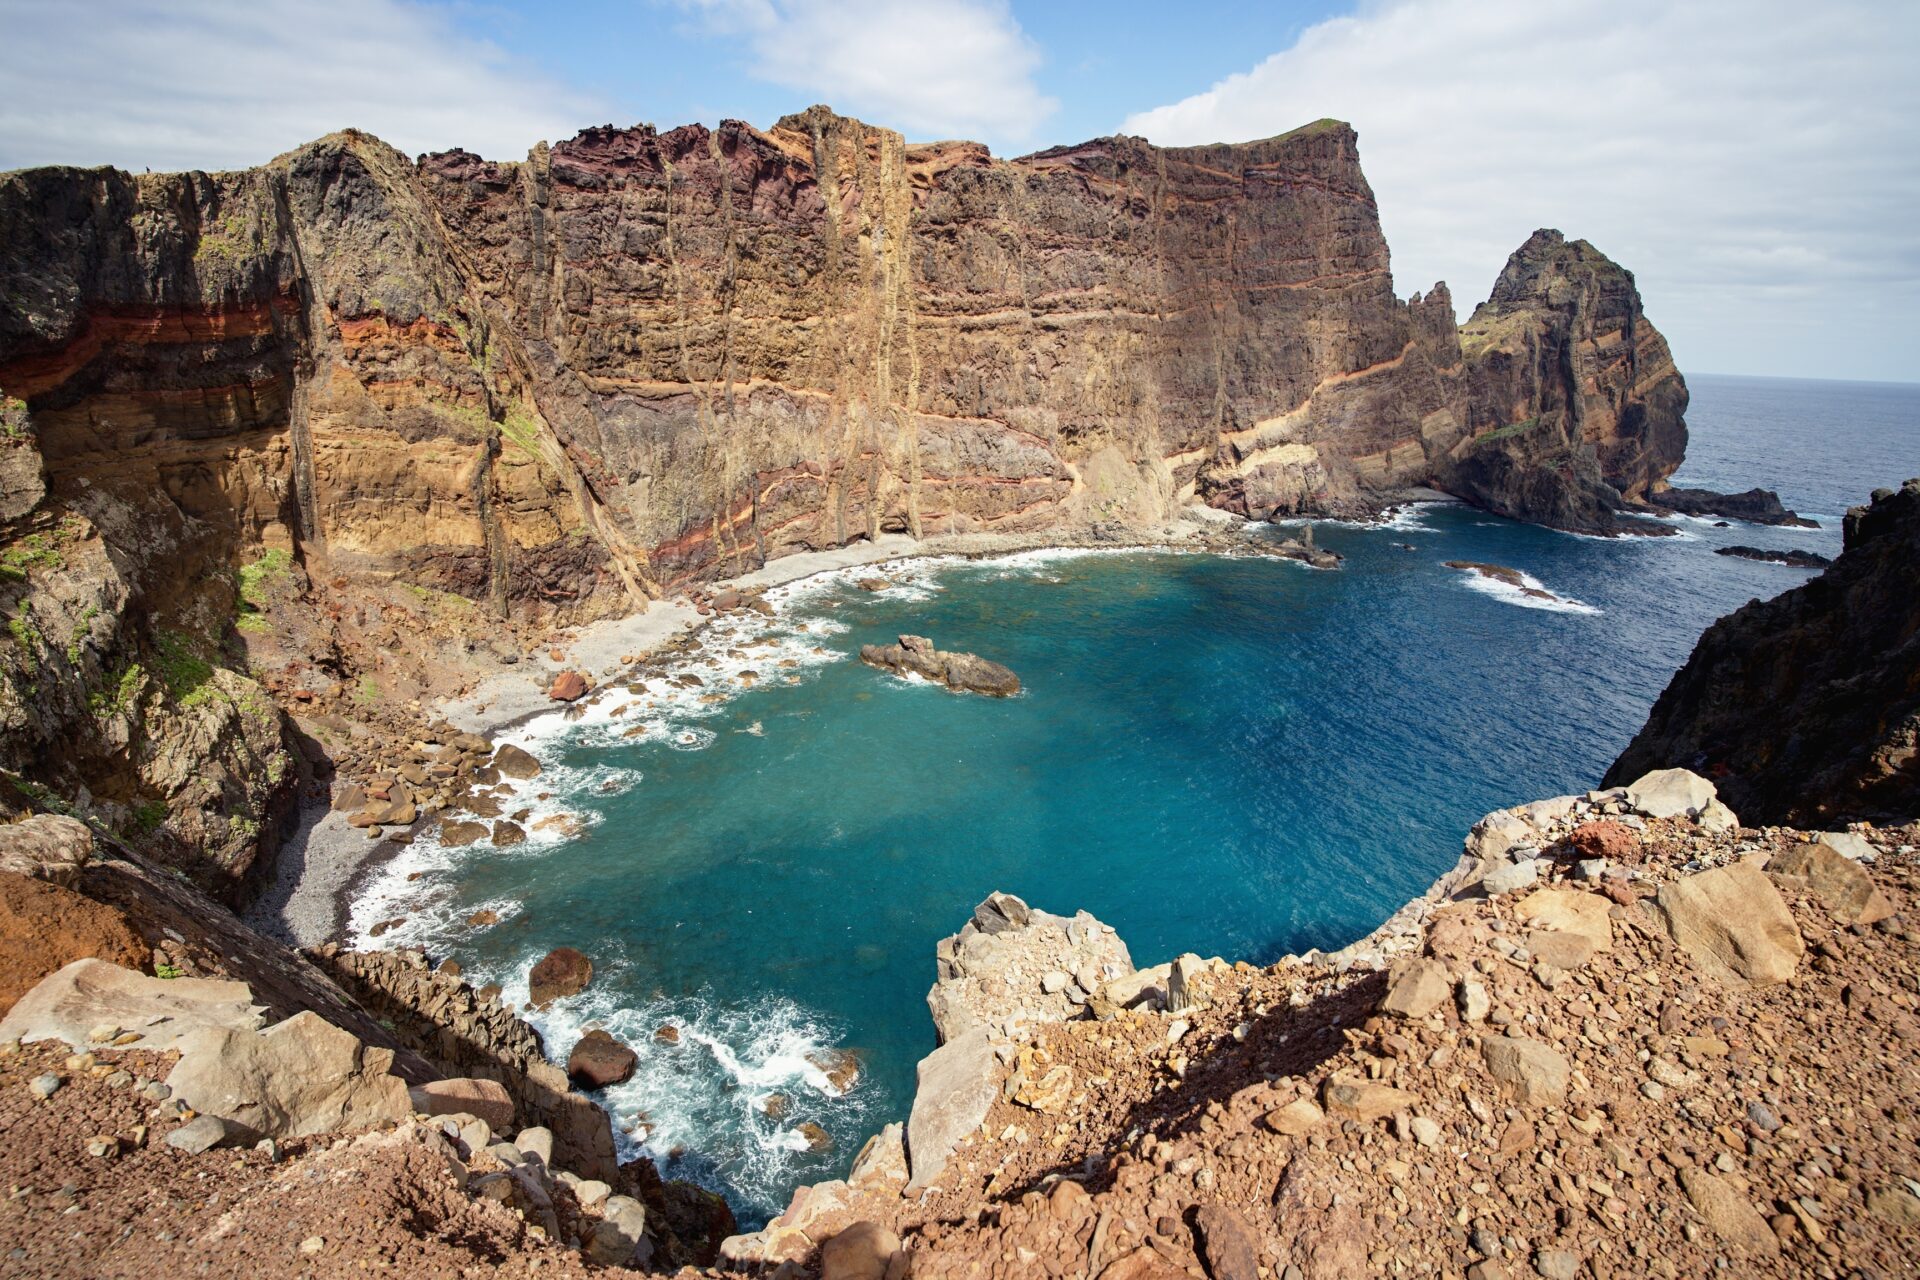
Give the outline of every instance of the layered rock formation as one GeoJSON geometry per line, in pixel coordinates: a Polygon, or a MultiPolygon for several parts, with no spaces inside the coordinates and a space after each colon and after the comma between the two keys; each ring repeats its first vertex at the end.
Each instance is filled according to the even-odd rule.
{"type": "Polygon", "coordinates": [[[1437,479],[1495,510],[1576,529],[1611,530],[1613,509],[1658,487],[1679,457],[1684,390],[1626,275],[1585,245],[1537,234],[1461,338],[1445,286],[1400,302],[1353,130],[1329,120],[1255,143],[1167,149],[1122,136],[1000,161],[973,143],[924,145],[816,107],[771,127],[596,128],[507,164],[455,151],[411,161],[357,132],[332,135],[244,173],[165,175],[54,168],[0,175],[0,595],[14,643],[0,646],[0,761],[55,786],[219,893],[245,895],[305,776],[357,751],[365,725],[518,649],[547,626],[631,611],[680,584],[887,532],[1036,531],[1156,524],[1194,501],[1255,517],[1368,511],[1407,486],[1437,479]]]}
{"type": "Polygon", "coordinates": [[[1687,438],[1683,417],[1689,396],[1663,337],[1645,318],[1633,276],[1586,242],[1543,228],[1511,256],[1487,300],[1459,331],[1468,385],[1466,400],[1472,437],[1453,450],[1441,468],[1442,487],[1498,513],[1582,533],[1666,532],[1659,526],[1623,518],[1621,513],[1659,491],[1683,459],[1687,438]]]}
{"type": "Polygon", "coordinates": [[[1920,599],[1914,591],[1914,566],[1920,563],[1920,483],[1920,478],[1848,512],[1844,552],[1820,577],[1768,601],[1751,603],[1709,627],[1656,703],[1646,724],[1608,772],[1609,782],[1667,764],[1712,775],[1735,809],[1754,820],[1814,823],[1833,819],[1920,813],[1920,599]]]}

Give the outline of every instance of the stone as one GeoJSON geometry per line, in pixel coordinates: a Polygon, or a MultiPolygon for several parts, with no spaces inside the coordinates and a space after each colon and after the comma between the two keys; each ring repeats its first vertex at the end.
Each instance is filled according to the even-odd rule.
{"type": "Polygon", "coordinates": [[[1626,786],[1626,802],[1634,810],[1649,818],[1664,819],[1697,817],[1717,798],[1713,782],[1681,767],[1651,770],[1626,786]]]}
{"type": "Polygon", "coordinates": [[[1177,957],[1170,965],[1167,982],[1166,1011],[1177,1015],[1196,1007],[1201,1003],[1193,987],[1193,980],[1206,969],[1204,963],[1196,954],[1186,953],[1177,957]]]}
{"type": "Polygon", "coordinates": [[[1538,882],[1539,874],[1539,864],[1533,860],[1518,862],[1501,862],[1487,872],[1480,882],[1480,889],[1489,896],[1499,896],[1526,888],[1538,882]]]}
{"type": "Polygon", "coordinates": [[[647,1217],[645,1206],[633,1197],[614,1195],[603,1203],[601,1221],[595,1225],[586,1242],[586,1253],[590,1259],[603,1265],[643,1267],[651,1258],[652,1246],[646,1235],[647,1217]]]}
{"type": "Polygon", "coordinates": [[[491,843],[496,847],[508,847],[520,845],[526,841],[526,833],[524,828],[516,822],[504,819],[494,822],[491,834],[491,843]]]}
{"type": "Polygon", "coordinates": [[[608,1183],[595,1179],[579,1179],[570,1184],[577,1203],[589,1211],[597,1209],[611,1196],[612,1190],[608,1183]]]}
{"type": "Polygon", "coordinates": [[[1484,984],[1475,979],[1462,979],[1456,990],[1456,1001],[1462,1020],[1470,1024],[1484,1021],[1492,1010],[1489,992],[1484,984]]]}
{"type": "Polygon", "coordinates": [[[330,1024],[308,1010],[260,1032],[208,1025],[179,1039],[180,1058],[166,1079],[171,1090],[195,1110],[224,1118],[254,1137],[284,1138],[368,1127],[409,1118],[414,1112],[406,1083],[390,1073],[393,1051],[365,1046],[353,1035],[330,1024]]]}
{"type": "Polygon", "coordinates": [[[814,1122],[808,1121],[795,1125],[795,1131],[804,1141],[809,1152],[822,1153],[831,1150],[834,1144],[830,1134],[821,1126],[814,1122]]]}
{"type": "Polygon", "coordinates": [[[29,1092],[37,1099],[43,1101],[53,1096],[63,1086],[63,1082],[58,1075],[51,1073],[44,1073],[29,1081],[29,1092]]]}
{"type": "Polygon", "coordinates": [[[1577,856],[1583,859],[1615,863],[1632,863],[1640,860],[1642,849],[1639,835],[1631,828],[1614,819],[1600,819],[1579,824],[1568,836],[1567,842],[1577,856]]]}
{"type": "Polygon", "coordinates": [[[504,743],[497,748],[492,759],[492,764],[502,775],[519,780],[526,780],[538,776],[542,770],[540,762],[532,755],[523,749],[510,743],[504,743]]]}
{"type": "Polygon", "coordinates": [[[462,820],[442,821],[438,833],[440,842],[444,847],[453,848],[468,847],[489,836],[489,829],[485,823],[462,820]]]}
{"type": "Polygon", "coordinates": [[[1790,846],[1773,855],[1766,865],[1766,873],[1778,880],[1797,881],[1816,897],[1838,920],[1850,924],[1870,924],[1891,914],[1891,905],[1883,895],[1878,895],[1873,878],[1861,865],[1825,843],[1803,843],[1790,846]]]}
{"type": "Polygon", "coordinates": [[[205,1027],[252,1031],[264,1024],[245,983],[191,978],[162,979],[137,973],[99,959],[87,958],[70,963],[37,983],[0,1021],[0,1040],[17,1039],[24,1043],[55,1038],[71,1045],[86,1044],[86,1031],[108,1021],[143,1034],[138,1047],[157,1052],[177,1048],[183,1038],[205,1027]]]}
{"type": "Polygon", "coordinates": [[[999,1091],[999,1064],[987,1028],[976,1026],[933,1051],[916,1065],[917,1086],[905,1132],[911,1177],[908,1187],[916,1189],[931,1185],[940,1175],[960,1139],[980,1127],[999,1091]]]}
{"type": "Polygon", "coordinates": [[[1533,1263],[1535,1271],[1546,1280],[1577,1280],[1580,1267],[1580,1258],[1568,1250],[1542,1249],[1535,1252],[1533,1263]]]}
{"type": "Polygon", "coordinates": [[[808,1064],[823,1074],[827,1090],[836,1095],[844,1094],[853,1087],[858,1078],[860,1070],[860,1059],[855,1051],[843,1049],[826,1049],[809,1052],[805,1057],[808,1064]]]}
{"type": "Polygon", "coordinates": [[[1415,1141],[1421,1146],[1431,1148],[1437,1146],[1442,1133],[1440,1125],[1430,1117],[1416,1116],[1409,1123],[1409,1129],[1415,1141]]]}
{"type": "Polygon", "coordinates": [[[575,948],[563,946],[551,951],[533,966],[529,974],[529,998],[536,1005],[543,1005],[552,1000],[570,997],[583,991],[591,981],[593,969],[590,959],[575,948]]]}
{"type": "Polygon", "coordinates": [[[217,1115],[204,1114],[166,1134],[165,1145],[196,1155],[220,1145],[228,1140],[229,1135],[227,1123],[217,1115]]]}
{"type": "Polygon", "coordinates": [[[1405,1018],[1423,1018],[1446,1001],[1452,990],[1452,980],[1444,964],[1432,958],[1421,957],[1398,962],[1389,969],[1387,989],[1379,1005],[1380,1013],[1405,1018]]]}
{"type": "Polygon", "coordinates": [[[46,881],[68,888],[75,886],[93,851],[93,834],[84,822],[63,815],[42,814],[0,825],[0,871],[46,881]]]}
{"type": "Polygon", "coordinates": [[[1871,862],[1877,858],[1877,851],[1871,843],[1859,835],[1844,831],[1820,833],[1818,841],[1852,861],[1871,862]]]}
{"type": "Polygon", "coordinates": [[[1267,1126],[1277,1133],[1289,1136],[1302,1136],[1325,1121],[1325,1111],[1309,1097],[1303,1096],[1295,1099],[1267,1113],[1264,1119],[1267,1126]]]}
{"type": "Polygon", "coordinates": [[[1322,1105],[1327,1115],[1339,1120],[1352,1120],[1365,1125],[1412,1106],[1419,1099],[1410,1092],[1369,1081],[1331,1076],[1322,1088],[1322,1105]]]}
{"type": "Polygon", "coordinates": [[[1790,978],[1804,952],[1804,943],[1787,905],[1766,875],[1749,863],[1737,862],[1664,884],[1653,902],[1670,936],[1710,978],[1733,987],[1772,985],[1790,978]]]}
{"type": "Polygon", "coordinates": [[[583,1088],[601,1088],[628,1081],[634,1073],[638,1060],[636,1052],[604,1030],[596,1029],[586,1032],[574,1046],[567,1059],[567,1071],[570,1079],[583,1088]]]}
{"type": "Polygon", "coordinates": [[[564,702],[573,702],[585,696],[589,687],[586,678],[577,671],[568,670],[560,673],[553,681],[547,691],[547,696],[550,700],[564,702]]]}
{"type": "Polygon", "coordinates": [[[1891,1185],[1875,1189],[1867,1196],[1867,1209],[1871,1215],[1893,1226],[1906,1229],[1920,1228],[1920,1197],[1901,1187],[1891,1185]]]}
{"type": "Polygon", "coordinates": [[[1486,1037],[1481,1044],[1482,1056],[1491,1075],[1502,1084],[1516,1101],[1527,1105],[1556,1106],[1563,1102],[1570,1076],[1570,1064],[1562,1053],[1541,1042],[1519,1037],[1486,1037]]]}
{"type": "Polygon", "coordinates": [[[1780,1252],[1779,1241],[1765,1218],[1739,1190],[1713,1174],[1690,1166],[1679,1170],[1679,1179],[1688,1201],[1713,1233],[1735,1254],[1757,1257],[1773,1257],[1780,1252]]]}
{"type": "Polygon", "coordinates": [[[876,1223],[863,1220],[847,1227],[829,1238],[819,1249],[820,1280],[886,1280],[889,1265],[901,1249],[900,1239],[891,1231],[876,1223]]]}
{"type": "MultiPolygon", "coordinates": [[[[465,1115],[479,1118],[491,1132],[511,1132],[515,1123],[515,1105],[505,1086],[495,1080],[475,1078],[452,1078],[427,1082],[410,1090],[410,1100],[415,1110],[429,1116],[465,1115]]],[[[479,1146],[490,1145],[484,1140],[479,1146]]]]}
{"type": "Polygon", "coordinates": [[[1212,1204],[1199,1207],[1195,1212],[1194,1219],[1201,1257],[1210,1280],[1260,1280],[1260,1236],[1239,1212],[1225,1205],[1212,1204]]]}
{"type": "Polygon", "coordinates": [[[996,697],[1013,696],[1021,690],[1019,678],[1008,668],[973,654],[940,651],[925,637],[901,634],[896,645],[863,645],[859,653],[861,662],[901,675],[912,674],[942,684],[955,691],[974,692],[996,697]]]}
{"type": "Polygon", "coordinates": [[[850,1186],[856,1189],[875,1187],[897,1191],[906,1185],[910,1177],[904,1141],[903,1126],[897,1121],[885,1126],[867,1141],[856,1156],[847,1180],[850,1186]]]}
{"type": "Polygon", "coordinates": [[[1566,933],[1590,940],[1592,953],[1610,950],[1612,942],[1610,915],[1612,904],[1600,895],[1576,889],[1543,888],[1535,891],[1514,906],[1514,916],[1533,930],[1566,933]]]}
{"type": "Polygon", "coordinates": [[[1027,927],[1032,917],[1031,910],[1023,900],[1013,895],[994,891],[976,907],[971,921],[982,934],[995,935],[1027,927]]]}
{"type": "Polygon", "coordinates": [[[1040,1112],[1054,1114],[1065,1111],[1074,1094],[1074,1073],[1068,1065],[1053,1062],[1047,1050],[1029,1044],[1020,1050],[1007,1083],[1008,1094],[1014,1102],[1040,1112]]]}
{"type": "Polygon", "coordinates": [[[1526,935],[1526,945],[1535,959],[1548,966],[1563,971],[1570,971],[1580,968],[1590,960],[1596,949],[1591,937],[1574,933],[1537,931],[1526,935]]]}
{"type": "Polygon", "coordinates": [[[514,1138],[514,1147],[525,1157],[538,1160],[541,1165],[550,1167],[553,1160],[554,1137],[549,1129],[539,1126],[531,1126],[520,1131],[514,1138]]]}

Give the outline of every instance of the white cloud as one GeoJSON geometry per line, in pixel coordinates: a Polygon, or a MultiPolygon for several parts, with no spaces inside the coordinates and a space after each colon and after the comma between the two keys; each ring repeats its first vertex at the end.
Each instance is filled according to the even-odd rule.
{"type": "Polygon", "coordinates": [[[462,145],[499,159],[520,159],[535,142],[572,136],[584,120],[604,118],[607,111],[510,59],[498,47],[459,33],[443,12],[396,0],[130,0],[82,4],[67,0],[0,0],[0,32],[5,32],[4,87],[0,89],[0,169],[55,163],[165,169],[249,167],[330,131],[352,126],[375,134],[408,154],[462,145]]]}
{"type": "Polygon", "coordinates": [[[1538,225],[1586,238],[1636,273],[1652,318],[1671,338],[1683,369],[1920,379],[1920,90],[1920,5],[1843,0],[1817,6],[1793,0],[1398,0],[1313,26],[1287,49],[1191,98],[1128,117],[1124,129],[1170,145],[1264,137],[1326,115],[1354,122],[1404,292],[1446,278],[1463,313],[1485,296],[1505,257],[1538,225]]]}
{"type": "Polygon", "coordinates": [[[836,108],[921,138],[979,137],[991,142],[1024,142],[1058,104],[1041,93],[1034,78],[1042,60],[1039,49],[1022,31],[1004,0],[679,0],[708,34],[744,40],[749,56],[745,69],[756,79],[812,96],[836,108]]]}

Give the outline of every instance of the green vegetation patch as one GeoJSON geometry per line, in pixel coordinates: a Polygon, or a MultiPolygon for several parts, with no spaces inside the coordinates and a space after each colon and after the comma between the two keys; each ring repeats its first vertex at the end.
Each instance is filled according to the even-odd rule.
{"type": "Polygon", "coordinates": [[[22,537],[0,555],[0,578],[16,581],[27,581],[33,569],[60,568],[65,562],[57,539],[47,534],[35,533],[22,537]]]}
{"type": "Polygon", "coordinates": [[[1503,426],[1478,438],[1475,442],[1476,446],[1481,444],[1513,438],[1535,429],[1543,420],[1539,415],[1525,420],[1503,426]]]}
{"type": "Polygon", "coordinates": [[[267,626],[268,597],[274,585],[286,577],[292,565],[291,553],[283,548],[267,549],[254,561],[241,567],[236,576],[238,606],[237,629],[249,632],[264,631],[267,626]]]}
{"type": "Polygon", "coordinates": [[[22,442],[32,438],[27,402],[15,397],[0,397],[0,438],[10,442],[22,442]]]}
{"type": "Polygon", "coordinates": [[[117,718],[130,710],[145,680],[145,669],[139,663],[127,663],[109,675],[106,684],[89,695],[89,709],[97,719],[107,720],[117,718]]]}
{"type": "Polygon", "coordinates": [[[178,632],[162,631],[156,639],[156,674],[180,707],[189,709],[203,704],[217,692],[212,683],[214,666],[199,654],[191,638],[178,632]]]}

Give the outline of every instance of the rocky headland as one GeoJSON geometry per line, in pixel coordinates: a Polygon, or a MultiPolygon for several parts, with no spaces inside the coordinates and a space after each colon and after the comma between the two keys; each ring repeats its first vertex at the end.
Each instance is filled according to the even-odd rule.
{"type": "MultiPolygon", "coordinates": [[[[761,1231],[741,1236],[718,1196],[620,1159],[606,1115],[578,1090],[632,1069],[616,1040],[549,1046],[498,997],[421,952],[287,946],[335,936],[358,859],[437,825],[452,844],[527,838],[502,786],[542,767],[492,736],[515,717],[630,691],[711,620],[765,613],[764,586],[800,572],[934,550],[1170,544],[1338,566],[1312,539],[1246,539],[1235,520],[1369,515],[1429,484],[1498,513],[1583,533],[1659,532],[1652,516],[1721,500],[1663,493],[1684,452],[1686,389],[1627,272],[1582,241],[1536,232],[1464,327],[1444,285],[1400,301],[1352,129],[1326,120],[1259,143],[1168,149],[1117,137],[1005,161],[968,142],[928,145],[815,108],[768,128],[593,129],[508,164],[457,151],[410,160],[362,133],[334,134],[245,172],[154,175],[55,167],[0,175],[0,938],[0,1239],[14,1275],[718,1268],[793,1275],[1329,1276],[1423,1268],[1493,1280],[1529,1265],[1544,1275],[1894,1270],[1919,1213],[1906,1105],[1874,1082],[1911,1074],[1913,831],[1840,828],[1840,817],[1913,814],[1912,519],[1914,484],[1848,519],[1848,553],[1822,580],[1712,630],[1641,736],[1635,786],[1490,815],[1459,870],[1356,947],[1259,968],[1186,956],[1140,971],[1111,928],[995,895],[942,947],[929,1003],[939,1039],[911,1113],[761,1231]],[[328,886],[291,926],[283,909],[323,872],[328,886]]],[[[1005,667],[904,636],[878,664],[995,695],[1019,690],[1005,667]]],[[[559,957],[548,978],[589,982],[588,958],[559,957]]],[[[1752,493],[1720,504],[1777,523],[1752,493]]]]}

